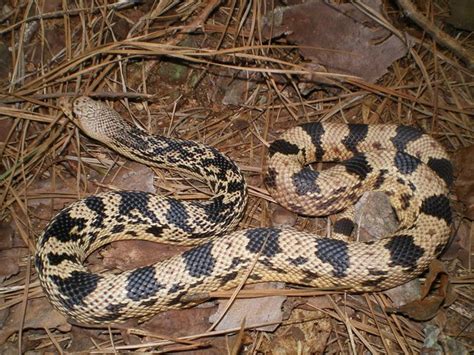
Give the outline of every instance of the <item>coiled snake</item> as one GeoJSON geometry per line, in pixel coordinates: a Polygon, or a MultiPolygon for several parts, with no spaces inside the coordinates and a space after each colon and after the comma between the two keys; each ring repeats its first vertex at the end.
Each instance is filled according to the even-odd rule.
{"type": "Polygon", "coordinates": [[[72,109],[79,125],[85,133],[127,156],[145,164],[179,169],[205,180],[214,194],[210,200],[186,202],[138,191],[106,192],[77,201],[59,212],[52,220],[38,239],[35,263],[41,286],[54,307],[69,318],[84,323],[108,323],[119,322],[131,317],[146,317],[158,312],[190,305],[188,295],[206,293],[217,289],[234,287],[242,281],[249,267],[254,266],[246,282],[279,281],[316,287],[345,287],[353,292],[382,290],[401,284],[419,275],[446,245],[450,234],[451,212],[448,196],[448,188],[452,181],[452,168],[446,152],[436,141],[416,129],[404,126],[321,123],[307,123],[289,130],[270,145],[265,183],[274,198],[282,205],[304,215],[329,215],[350,206],[367,190],[380,190],[387,194],[400,222],[400,227],[394,234],[380,240],[362,243],[347,240],[353,226],[350,208],[334,225],[332,238],[323,237],[287,228],[259,228],[230,232],[242,217],[247,198],[245,181],[237,166],[229,159],[215,149],[198,143],[150,135],[122,120],[117,113],[104,104],[81,96],[73,102],[72,109]],[[124,239],[140,239],[197,246],[184,253],[158,263],[117,274],[109,273],[96,274],[87,270],[83,262],[92,251],[110,242],[124,239]],[[340,161],[336,165],[319,173],[306,165],[315,161],[340,161]]]}

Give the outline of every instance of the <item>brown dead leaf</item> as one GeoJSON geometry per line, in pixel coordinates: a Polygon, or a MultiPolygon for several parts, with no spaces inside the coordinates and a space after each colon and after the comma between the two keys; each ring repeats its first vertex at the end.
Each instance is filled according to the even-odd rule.
{"type": "Polygon", "coordinates": [[[194,307],[189,309],[175,310],[166,311],[158,314],[149,320],[141,324],[140,328],[154,334],[176,337],[185,336],[193,334],[205,333],[209,327],[209,316],[215,311],[215,307],[210,308],[198,307],[194,307]]]}
{"type": "Polygon", "coordinates": [[[474,2],[471,0],[450,0],[449,2],[450,12],[451,14],[447,20],[447,22],[456,27],[462,29],[469,31],[474,31],[474,2]]]}
{"type": "MultiPolygon", "coordinates": [[[[4,119],[2,120],[0,120],[0,143],[4,143],[6,140],[11,129],[13,125],[14,120],[4,119]]],[[[1,165],[0,170],[1,172],[5,171],[5,168],[2,163],[2,167],[1,165]]],[[[0,41],[0,45],[1,47],[1,43],[0,41]]],[[[1,48],[0,50],[1,52],[1,48]]],[[[1,74],[1,70],[0,72],[1,74]]]]}
{"type": "Polygon", "coordinates": [[[457,197],[465,205],[465,216],[471,220],[474,220],[474,166],[473,161],[474,149],[474,145],[469,147],[460,149],[454,154],[453,159],[456,169],[457,177],[454,185],[457,197]]]}
{"type": "Polygon", "coordinates": [[[421,283],[419,279],[415,279],[406,283],[390,289],[385,291],[384,290],[384,294],[388,296],[391,300],[393,305],[397,307],[416,301],[420,299],[421,293],[420,289],[421,287],[421,283]]]}
{"type": "Polygon", "coordinates": [[[189,247],[161,244],[148,241],[138,240],[126,240],[112,243],[108,248],[100,251],[100,254],[103,258],[103,265],[109,268],[113,268],[121,270],[128,270],[133,268],[145,266],[167,258],[189,249],[189,247]]]}
{"type": "MultiPolygon", "coordinates": [[[[216,331],[234,328],[238,328],[245,317],[246,325],[252,325],[266,323],[281,322],[283,318],[282,305],[286,298],[285,296],[271,296],[252,299],[236,299],[228,310],[225,315],[215,328],[216,331]]],[[[284,288],[284,283],[279,283],[274,282],[268,283],[249,285],[244,289],[268,289],[270,284],[274,288],[280,289],[284,288]]],[[[219,300],[219,309],[208,319],[211,323],[215,322],[220,316],[227,306],[228,299],[219,300]]],[[[258,330],[269,331],[274,331],[278,325],[267,326],[258,328],[258,330]]]]}
{"type": "Polygon", "coordinates": [[[330,320],[321,315],[320,311],[311,311],[300,309],[295,309],[292,313],[289,320],[290,325],[281,326],[273,336],[266,337],[259,350],[267,354],[293,354],[297,353],[294,349],[299,349],[298,353],[305,354],[317,354],[322,353],[326,347],[332,328],[330,320]]]}
{"type": "Polygon", "coordinates": [[[38,198],[32,198],[28,200],[28,207],[34,208],[35,215],[44,220],[49,220],[51,217],[51,201],[55,202],[53,206],[54,210],[58,210],[71,203],[76,197],[74,193],[77,189],[77,182],[75,177],[67,176],[61,179],[56,179],[54,186],[52,183],[51,178],[41,179],[37,179],[33,185],[29,188],[28,193],[32,196],[36,195],[39,197],[46,196],[53,192],[58,195],[62,194],[66,197],[55,197],[53,201],[50,197],[38,198]]]}
{"type": "MultiPolygon", "coordinates": [[[[10,76],[11,79],[12,54],[11,55],[8,44],[2,41],[0,43],[0,80],[4,85],[10,76]]],[[[2,119],[0,122],[0,142],[5,142],[6,137],[13,123],[13,120],[7,119],[2,119]]]]}
{"type": "Polygon", "coordinates": [[[13,246],[14,229],[10,223],[2,222],[0,222],[0,250],[3,250],[12,248],[13,246]]]}
{"type": "Polygon", "coordinates": [[[386,312],[397,313],[401,313],[413,319],[420,321],[425,321],[434,317],[441,306],[451,304],[454,300],[454,293],[450,285],[448,275],[445,267],[443,263],[437,260],[435,260],[431,263],[429,271],[424,284],[421,287],[421,298],[417,300],[396,308],[388,308],[386,312]],[[432,288],[434,283],[439,277],[440,281],[440,284],[436,294],[428,294],[432,288]]]}
{"type": "MultiPolygon", "coordinates": [[[[71,329],[71,325],[67,322],[66,318],[56,311],[52,307],[46,298],[36,298],[28,301],[27,310],[25,316],[23,329],[41,329],[45,328],[52,329],[57,329],[61,331],[66,332],[71,329]]],[[[0,344],[2,344],[14,333],[18,331],[22,316],[22,304],[19,304],[10,308],[10,313],[0,333],[0,344]]]]}
{"type": "Polygon", "coordinates": [[[0,251],[0,277],[4,277],[7,278],[18,273],[20,269],[20,262],[21,258],[28,256],[28,248],[11,248],[13,249],[4,250],[0,251]]]}
{"type": "Polygon", "coordinates": [[[469,268],[470,262],[474,261],[469,259],[471,259],[471,235],[474,231],[474,222],[470,221],[466,219],[463,219],[460,224],[452,241],[447,248],[443,253],[441,257],[442,260],[451,260],[456,258],[460,260],[462,265],[466,268],[469,268]]]}
{"type": "MultiPolygon", "coordinates": [[[[97,334],[99,333],[98,331],[77,326],[72,326],[71,333],[71,343],[68,347],[68,352],[83,352],[91,348],[94,344],[91,339],[96,339],[98,338],[97,334]]],[[[101,339],[104,340],[106,339],[101,339]]]]}
{"type": "MultiPolygon", "coordinates": [[[[315,63],[322,65],[329,71],[337,73],[359,76],[368,82],[374,82],[387,72],[387,67],[407,53],[407,47],[401,40],[358,10],[354,5],[346,3],[344,4],[328,3],[321,1],[310,1],[300,4],[276,9],[273,13],[273,19],[268,20],[269,24],[266,30],[270,33],[270,24],[274,25],[271,32],[275,35],[288,34],[287,39],[301,46],[300,50],[304,57],[311,60],[315,63]]],[[[380,13],[382,4],[380,0],[363,1],[371,8],[380,13]]]]}
{"type": "Polygon", "coordinates": [[[110,184],[120,189],[129,190],[138,190],[153,193],[157,193],[153,183],[154,181],[154,173],[152,169],[142,164],[134,162],[128,162],[123,167],[112,169],[112,170],[105,180],[104,184],[110,184]]]}

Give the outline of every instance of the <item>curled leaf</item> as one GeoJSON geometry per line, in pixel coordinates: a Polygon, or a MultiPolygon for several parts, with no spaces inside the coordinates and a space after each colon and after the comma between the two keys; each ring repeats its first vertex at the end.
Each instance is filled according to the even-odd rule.
{"type": "Polygon", "coordinates": [[[426,277],[425,283],[420,287],[421,297],[420,299],[395,308],[388,308],[386,312],[393,313],[400,313],[419,321],[425,321],[434,317],[442,306],[451,304],[454,300],[454,294],[450,285],[447,271],[443,263],[435,259],[430,265],[429,271],[426,277]],[[439,278],[440,282],[435,294],[430,294],[431,291],[435,282],[439,278]]]}

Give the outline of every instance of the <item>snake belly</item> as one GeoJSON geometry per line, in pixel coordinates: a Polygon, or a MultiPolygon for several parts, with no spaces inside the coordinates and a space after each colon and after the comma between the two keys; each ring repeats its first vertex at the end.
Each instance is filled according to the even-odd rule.
{"type": "Polygon", "coordinates": [[[53,218],[38,239],[35,263],[41,286],[53,306],[68,318],[80,323],[97,324],[117,323],[133,317],[148,317],[159,312],[194,305],[193,296],[237,286],[247,276],[246,282],[282,281],[294,284],[328,288],[343,287],[351,292],[374,291],[390,288],[406,282],[422,273],[447,244],[450,234],[451,214],[448,191],[453,178],[450,160],[442,146],[429,136],[414,128],[405,126],[321,123],[309,123],[290,129],[270,145],[265,182],[275,201],[302,215],[328,215],[351,207],[366,190],[377,190],[386,192],[401,224],[395,233],[377,241],[355,242],[348,239],[354,224],[348,213],[334,223],[332,237],[325,237],[288,228],[255,228],[232,232],[243,215],[247,198],[246,183],[237,165],[215,149],[195,142],[150,135],[126,122],[107,105],[82,96],[73,102],[73,110],[78,124],[86,134],[128,157],[148,165],[182,170],[206,182],[214,195],[209,201],[183,201],[138,191],[113,191],[90,196],[66,207],[53,218]],[[85,259],[96,249],[111,242],[125,239],[137,239],[196,246],[181,254],[154,264],[119,273],[92,273],[85,267],[85,259]],[[318,173],[307,165],[316,161],[337,161],[337,165],[318,173]]]}

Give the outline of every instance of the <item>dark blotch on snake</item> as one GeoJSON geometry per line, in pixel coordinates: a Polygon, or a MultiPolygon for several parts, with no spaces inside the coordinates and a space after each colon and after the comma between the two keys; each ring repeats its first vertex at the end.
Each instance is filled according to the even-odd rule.
{"type": "Polygon", "coordinates": [[[315,171],[308,167],[305,167],[296,173],[292,177],[292,181],[295,188],[297,194],[301,196],[311,193],[319,193],[320,189],[317,183],[317,179],[319,175],[319,172],[315,171]]]}
{"type": "Polygon", "coordinates": [[[156,276],[155,268],[152,266],[146,266],[144,267],[138,268],[132,271],[128,277],[127,282],[126,288],[127,292],[127,297],[134,301],[138,301],[149,298],[155,295],[159,290],[165,287],[160,283],[158,281],[155,276],[156,276]]]}
{"type": "Polygon", "coordinates": [[[253,253],[259,253],[264,256],[271,257],[275,256],[277,254],[283,252],[279,244],[278,238],[281,231],[280,229],[268,228],[256,228],[254,229],[250,229],[245,232],[245,234],[248,239],[248,243],[246,249],[253,253]]]}
{"type": "Polygon", "coordinates": [[[273,271],[278,274],[285,275],[287,272],[288,271],[283,268],[279,267],[275,266],[275,265],[271,260],[264,258],[265,259],[260,259],[259,262],[262,265],[266,266],[267,270],[272,271],[273,271]]]}
{"type": "Polygon", "coordinates": [[[51,280],[58,288],[61,298],[60,302],[68,309],[72,309],[76,305],[82,304],[83,300],[96,289],[99,281],[103,277],[99,275],[81,271],[73,271],[68,278],[64,278],[54,275],[50,276],[51,280]]]}
{"type": "Polygon", "coordinates": [[[175,293],[182,290],[186,287],[184,284],[178,283],[176,284],[175,284],[169,289],[169,293],[175,293]]]}
{"type": "Polygon", "coordinates": [[[49,239],[53,237],[63,243],[79,238],[77,232],[81,232],[84,228],[86,224],[86,220],[83,218],[73,218],[69,215],[71,208],[68,208],[61,211],[48,226],[40,239],[40,247],[42,247],[49,239]],[[74,228],[75,233],[71,233],[74,228]]]}
{"type": "Polygon", "coordinates": [[[410,205],[410,202],[413,196],[412,195],[407,193],[404,193],[400,195],[400,201],[401,209],[404,210],[408,209],[410,205]]]}
{"type": "Polygon", "coordinates": [[[389,266],[400,266],[408,269],[408,271],[414,271],[417,267],[418,260],[423,256],[424,252],[423,248],[414,244],[414,240],[411,235],[395,235],[385,244],[385,248],[389,250],[391,262],[390,262],[389,266]]]}
{"type": "Polygon", "coordinates": [[[335,222],[333,228],[333,232],[347,236],[350,236],[354,227],[354,223],[351,219],[347,218],[341,218],[335,222]]]}
{"type": "Polygon", "coordinates": [[[447,196],[443,195],[435,195],[427,198],[422,202],[421,211],[426,214],[432,216],[436,217],[440,219],[444,219],[449,226],[452,222],[452,213],[449,200],[447,196]]]}
{"type": "Polygon", "coordinates": [[[316,161],[321,161],[324,155],[324,150],[322,146],[322,137],[325,132],[324,128],[322,124],[318,122],[313,122],[309,123],[303,124],[300,127],[309,135],[314,146],[316,151],[316,161]]]}
{"type": "Polygon", "coordinates": [[[36,269],[39,276],[41,276],[43,274],[44,266],[44,262],[42,258],[42,257],[37,254],[34,260],[36,269]]]}
{"type": "Polygon", "coordinates": [[[148,227],[145,232],[151,234],[156,237],[160,237],[161,236],[165,228],[167,227],[158,225],[153,225],[149,227],[148,227]]]}
{"type": "Polygon", "coordinates": [[[263,277],[261,275],[257,274],[250,274],[249,279],[256,281],[262,280],[263,277]]]}
{"type": "MultiPolygon", "coordinates": [[[[207,217],[207,221],[216,224],[214,225],[221,224],[227,225],[235,216],[233,210],[237,207],[231,203],[224,203],[224,196],[220,195],[215,197],[211,200],[204,203],[200,202],[190,202],[193,204],[202,208],[205,212],[207,217]],[[229,211],[230,208],[233,211],[229,211]]],[[[211,232],[204,235],[201,237],[206,237],[214,234],[211,232]]],[[[193,238],[196,236],[192,235],[191,238],[193,238]]]]}
{"type": "Polygon", "coordinates": [[[233,257],[231,264],[229,267],[231,269],[235,268],[236,267],[241,266],[249,261],[249,259],[247,258],[233,257]]]}
{"type": "Polygon", "coordinates": [[[315,254],[322,262],[328,263],[334,268],[333,273],[335,277],[344,277],[348,274],[346,272],[350,265],[348,251],[347,243],[345,241],[333,239],[326,238],[316,239],[316,246],[317,248],[315,254]]]}
{"type": "Polygon", "coordinates": [[[448,187],[452,185],[454,178],[453,167],[450,161],[446,159],[442,158],[430,158],[427,164],[438,176],[444,180],[448,187]]]}
{"type": "Polygon", "coordinates": [[[111,230],[111,233],[115,233],[114,234],[123,232],[125,230],[125,226],[122,224],[117,224],[113,226],[111,230]]]}
{"type": "Polygon", "coordinates": [[[52,252],[47,255],[48,260],[51,265],[58,265],[62,263],[64,261],[70,261],[73,263],[79,263],[79,259],[76,255],[63,253],[61,254],[57,254],[53,252],[52,252]]]}
{"type": "Polygon", "coordinates": [[[224,286],[231,281],[235,280],[238,276],[239,272],[237,271],[232,271],[223,276],[219,279],[220,285],[222,287],[224,286]]]}
{"type": "Polygon", "coordinates": [[[276,187],[276,178],[278,173],[277,172],[274,168],[268,168],[267,173],[264,179],[264,183],[268,188],[273,189],[276,187]]]}
{"type": "Polygon", "coordinates": [[[292,258],[288,258],[287,261],[292,264],[296,266],[304,265],[304,264],[308,262],[309,259],[305,257],[299,256],[300,257],[292,258]]]}
{"type": "Polygon", "coordinates": [[[167,302],[167,305],[170,306],[174,306],[183,304],[188,303],[182,300],[187,294],[188,296],[188,291],[183,291],[179,293],[174,297],[167,302]]]}
{"type": "Polygon", "coordinates": [[[169,206],[166,215],[166,219],[168,223],[174,225],[180,229],[188,233],[192,233],[193,229],[188,223],[190,219],[188,214],[183,203],[177,200],[170,199],[168,200],[169,206]]]}
{"type": "Polygon", "coordinates": [[[271,143],[268,149],[269,151],[269,156],[271,157],[276,153],[280,153],[286,155],[294,155],[299,154],[300,150],[297,145],[290,143],[283,139],[279,139],[271,143]]]}
{"type": "Polygon", "coordinates": [[[368,131],[368,125],[364,124],[349,124],[348,126],[349,132],[347,136],[341,141],[346,148],[346,149],[354,153],[358,153],[357,145],[367,137],[368,131]]]}
{"type": "Polygon", "coordinates": [[[303,284],[307,284],[311,285],[312,283],[313,282],[321,276],[315,272],[307,270],[303,270],[304,278],[301,280],[303,284]]]}
{"type": "Polygon", "coordinates": [[[405,175],[410,174],[416,170],[419,164],[420,166],[421,162],[421,161],[411,155],[401,152],[396,152],[394,160],[394,164],[399,172],[405,175]]]}
{"type": "Polygon", "coordinates": [[[209,148],[214,154],[214,158],[207,158],[202,160],[200,164],[204,167],[206,174],[201,174],[204,176],[215,176],[215,179],[219,181],[220,180],[225,181],[229,180],[227,176],[228,172],[232,172],[235,176],[239,176],[240,172],[237,166],[230,160],[214,148],[210,147],[209,148]],[[209,167],[218,168],[218,173],[215,172],[214,169],[205,169],[209,167]]]}
{"type": "Polygon", "coordinates": [[[369,268],[368,271],[369,275],[380,276],[387,275],[388,273],[387,271],[375,269],[373,268],[369,268]]]}
{"type": "Polygon", "coordinates": [[[360,180],[366,180],[367,176],[373,169],[369,164],[365,155],[363,154],[358,154],[353,157],[342,162],[345,167],[347,172],[354,175],[358,176],[360,180]]]}
{"type": "Polygon", "coordinates": [[[407,126],[400,126],[396,128],[396,135],[391,139],[392,143],[398,151],[404,151],[409,143],[416,140],[422,136],[423,132],[416,128],[411,127],[407,126]]]}
{"type": "Polygon", "coordinates": [[[241,191],[243,193],[245,193],[246,185],[244,181],[245,180],[239,180],[235,181],[232,181],[228,182],[226,189],[226,192],[230,194],[241,191]]]}
{"type": "Polygon", "coordinates": [[[216,259],[212,254],[212,250],[213,242],[208,242],[206,243],[191,249],[183,253],[182,257],[186,266],[185,267],[188,272],[192,277],[196,277],[209,276],[213,271],[216,263],[216,259]]]}
{"type": "Polygon", "coordinates": [[[116,141],[128,147],[134,149],[131,151],[136,151],[143,152],[146,156],[146,151],[150,148],[150,140],[146,132],[142,131],[142,130],[127,124],[128,133],[125,135],[119,134],[115,134],[114,137],[116,141]]]}
{"type": "MultiPolygon", "coordinates": [[[[123,215],[131,217],[131,213],[129,212],[135,211],[144,216],[152,222],[158,223],[158,220],[153,212],[149,210],[148,205],[151,194],[146,192],[138,191],[118,191],[114,192],[121,197],[119,207],[119,215],[123,215]]],[[[138,218],[134,214],[133,219],[138,218]]]]}
{"type": "Polygon", "coordinates": [[[388,170],[384,169],[382,169],[380,170],[375,182],[374,183],[373,189],[376,190],[380,188],[385,181],[385,176],[388,172],[388,170]]]}
{"type": "Polygon", "coordinates": [[[371,280],[366,280],[361,283],[362,286],[367,287],[376,287],[380,285],[381,283],[387,279],[387,277],[381,276],[381,277],[371,280]]]}
{"type": "Polygon", "coordinates": [[[159,299],[149,299],[151,300],[146,300],[141,302],[140,305],[142,307],[150,307],[156,304],[158,300],[159,299]]]}
{"type": "Polygon", "coordinates": [[[84,201],[85,205],[91,210],[94,211],[96,215],[95,219],[91,224],[93,227],[100,228],[104,226],[103,224],[105,217],[106,219],[105,207],[104,202],[103,204],[102,198],[95,196],[89,196],[91,197],[87,197],[84,201]]]}

